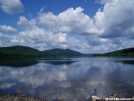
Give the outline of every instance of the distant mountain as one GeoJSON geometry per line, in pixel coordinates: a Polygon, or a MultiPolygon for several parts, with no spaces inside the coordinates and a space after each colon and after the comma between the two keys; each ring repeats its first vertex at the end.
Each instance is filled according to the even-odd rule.
{"type": "Polygon", "coordinates": [[[104,56],[117,57],[134,57],[134,48],[128,48],[124,49],[115,51],[102,54],[94,54],[91,56],[104,56]]]}
{"type": "Polygon", "coordinates": [[[60,49],[56,48],[58,49],[53,49],[44,51],[40,51],[36,49],[31,48],[26,46],[12,46],[10,47],[0,47],[0,57],[38,57],[36,58],[41,57],[69,57],[84,56],[90,56],[90,54],[83,54],[79,52],[73,50],[67,49],[60,49]]]}
{"type": "Polygon", "coordinates": [[[12,46],[10,47],[0,47],[0,52],[1,50],[5,50],[8,51],[6,50],[11,51],[24,51],[22,52],[26,51],[26,52],[30,51],[35,52],[39,52],[37,51],[39,50],[35,49],[25,46],[12,46]]]}
{"type": "Polygon", "coordinates": [[[65,57],[70,57],[79,56],[83,56],[83,54],[79,52],[73,50],[67,49],[57,49],[59,48],[55,49],[48,50],[44,51],[47,52],[56,56],[65,57]]]}
{"type": "Polygon", "coordinates": [[[44,51],[45,52],[39,51],[38,50],[25,46],[13,46],[11,47],[0,47],[0,57],[46,57],[53,56],[53,55],[44,51]]]}

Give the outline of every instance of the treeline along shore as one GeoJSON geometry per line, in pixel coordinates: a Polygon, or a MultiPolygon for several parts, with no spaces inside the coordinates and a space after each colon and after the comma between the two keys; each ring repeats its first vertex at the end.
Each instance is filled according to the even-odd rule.
{"type": "Polygon", "coordinates": [[[55,57],[75,57],[88,56],[92,56],[89,54],[83,54],[79,52],[68,49],[57,49],[59,48],[49,50],[41,51],[40,51],[36,49],[31,48],[26,46],[12,46],[10,47],[0,47],[0,58],[7,57],[27,57],[36,58],[40,58],[55,57]]]}
{"type": "Polygon", "coordinates": [[[55,56],[49,53],[44,51],[40,51],[29,47],[23,46],[13,46],[11,47],[1,47],[0,50],[0,56],[1,58],[8,57],[48,57],[55,56]]]}
{"type": "Polygon", "coordinates": [[[125,48],[127,49],[123,49],[111,52],[100,54],[92,54],[93,57],[134,57],[134,48],[125,48]]]}
{"type": "Polygon", "coordinates": [[[128,48],[124,49],[111,52],[100,54],[84,54],[73,50],[67,49],[57,49],[59,48],[53,49],[42,51],[40,51],[36,49],[25,46],[12,46],[10,47],[0,47],[0,58],[10,57],[14,57],[14,58],[18,57],[22,57],[37,58],[41,58],[56,57],[134,57],[134,48],[128,48]]]}

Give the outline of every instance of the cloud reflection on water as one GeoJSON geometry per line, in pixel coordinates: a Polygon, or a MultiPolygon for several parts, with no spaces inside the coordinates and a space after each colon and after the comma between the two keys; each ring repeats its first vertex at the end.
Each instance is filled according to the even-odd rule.
{"type": "Polygon", "coordinates": [[[134,73],[133,75],[134,69],[132,65],[125,65],[121,63],[113,62],[113,61],[106,58],[102,59],[92,58],[82,58],[78,59],[73,59],[78,61],[71,64],[66,64],[56,65],[48,64],[42,61],[37,64],[30,66],[26,68],[17,68],[5,67],[1,66],[0,69],[0,89],[4,90],[6,88],[11,89],[16,86],[15,92],[20,94],[33,95],[41,98],[52,99],[57,99],[55,98],[64,99],[69,99],[67,98],[74,99],[88,99],[93,92],[93,88],[97,88],[98,94],[98,96],[103,97],[108,97],[112,92],[116,92],[120,95],[123,96],[125,95],[134,93],[134,84],[133,86],[134,80],[133,81],[134,73]],[[81,89],[85,89],[82,92],[81,89]],[[11,81],[13,82],[8,82],[11,81]],[[124,92],[126,93],[121,93],[124,92]]]}

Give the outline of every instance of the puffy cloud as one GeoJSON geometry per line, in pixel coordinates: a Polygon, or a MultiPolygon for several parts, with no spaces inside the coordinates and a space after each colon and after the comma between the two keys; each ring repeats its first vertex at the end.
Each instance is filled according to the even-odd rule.
{"type": "Polygon", "coordinates": [[[10,27],[12,26],[1,25],[0,26],[0,30],[7,32],[16,32],[18,30],[15,28],[10,27]]]}
{"type": "Polygon", "coordinates": [[[14,14],[20,12],[22,12],[24,7],[23,6],[23,5],[20,0],[0,0],[0,7],[3,11],[4,12],[8,14],[14,14]]]}
{"type": "Polygon", "coordinates": [[[53,30],[55,32],[61,32],[70,33],[81,34],[90,33],[97,32],[95,26],[94,28],[93,22],[88,15],[84,14],[83,11],[84,9],[80,7],[75,8],[77,9],[71,8],[70,8],[65,11],[60,13],[61,14],[55,15],[54,14],[50,12],[46,13],[40,12],[39,14],[38,21],[39,19],[39,24],[41,24],[48,28],[49,29],[53,30]]]}
{"type": "Polygon", "coordinates": [[[110,1],[104,0],[100,0],[100,3],[105,5],[104,6],[104,7],[98,10],[95,15],[94,18],[92,18],[94,22],[94,25],[100,33],[99,34],[95,33],[93,34],[95,35],[90,35],[86,36],[85,34],[85,38],[86,38],[89,45],[91,45],[90,49],[93,51],[99,52],[103,52],[114,51],[114,50],[126,48],[133,47],[134,45],[131,39],[133,39],[134,27],[134,23],[133,16],[134,18],[133,0],[126,2],[126,0],[108,0],[110,1]],[[128,43],[132,43],[130,44],[128,44],[128,43]],[[96,47],[91,47],[94,46],[96,47]],[[126,46],[126,42],[127,44],[126,46]]]}
{"type": "MultiPolygon", "coordinates": [[[[133,2],[134,2],[133,0],[126,2],[126,0],[112,0],[108,2],[105,2],[104,7],[102,11],[98,11],[94,17],[95,23],[95,25],[99,28],[98,26],[100,26],[100,29],[103,30],[103,31],[100,36],[103,37],[109,38],[114,37],[112,38],[119,37],[125,37],[123,36],[127,37],[134,32],[132,29],[134,28],[134,21],[133,19],[134,15],[133,2]]],[[[106,0],[102,0],[103,2],[106,0]]]]}
{"type": "Polygon", "coordinates": [[[13,35],[11,36],[6,34],[0,33],[0,46],[8,46],[19,45],[23,45],[35,48],[41,50],[43,50],[55,48],[61,48],[65,49],[68,48],[79,51],[81,50],[83,46],[78,39],[74,38],[75,37],[70,37],[65,33],[54,33],[50,30],[46,30],[42,28],[35,26],[32,27],[34,28],[27,29],[24,31],[19,32],[19,35],[13,35]]]}
{"type": "MultiPolygon", "coordinates": [[[[39,12],[37,17],[30,19],[25,18],[27,17],[22,16],[20,17],[18,23],[17,21],[17,25],[24,29],[18,33],[20,34],[16,36],[15,35],[10,37],[11,36],[1,34],[2,37],[7,37],[8,41],[5,38],[5,41],[10,42],[10,45],[13,44],[25,45],[42,50],[46,49],[57,48],[69,48],[83,52],[91,52],[89,53],[96,52],[105,52],[133,46],[134,44],[132,40],[134,37],[133,35],[134,31],[134,8],[133,10],[134,5],[133,4],[134,0],[131,0],[126,2],[126,0],[111,0],[107,1],[105,0],[101,0],[100,2],[104,7],[98,10],[96,13],[92,18],[83,12],[84,9],[80,7],[75,8],[77,9],[72,8],[68,8],[68,9],[56,15],[51,12],[42,12],[45,7],[45,5],[39,12]],[[70,34],[76,34],[80,36],[85,40],[84,42],[80,39],[76,37],[70,37],[70,34]],[[126,47],[125,45],[129,42],[130,43],[131,42],[131,46],[129,43],[126,47]]],[[[15,29],[11,27],[10,31],[14,29],[15,33],[15,29]]],[[[7,25],[5,29],[6,31],[7,29],[7,25]]],[[[1,28],[2,31],[5,28],[1,28]]],[[[9,45],[9,43],[6,44],[9,45]]]]}
{"type": "Polygon", "coordinates": [[[20,44],[31,46],[42,50],[44,49],[57,48],[72,48],[70,49],[75,48],[75,50],[77,46],[78,47],[80,42],[76,39],[72,37],[68,37],[66,33],[54,33],[50,30],[45,30],[42,28],[40,28],[36,26],[34,26],[31,31],[31,29],[28,29],[25,31],[20,32],[19,35],[20,39],[24,41],[19,41],[23,43],[20,44]]]}
{"type": "Polygon", "coordinates": [[[12,36],[5,34],[4,34],[0,32],[0,47],[4,47],[9,46],[18,45],[20,41],[19,39],[21,39],[17,36],[12,36]]]}
{"type": "Polygon", "coordinates": [[[72,8],[70,8],[63,12],[57,15],[55,15],[52,13],[51,12],[47,13],[40,12],[39,14],[38,21],[39,19],[39,24],[44,25],[44,28],[50,29],[54,32],[59,32],[77,34],[82,35],[87,41],[89,45],[95,46],[109,43],[110,44],[119,44],[118,38],[123,38],[125,37],[126,39],[133,38],[134,26],[133,19],[134,17],[133,0],[130,1],[126,3],[126,1],[124,0],[112,0],[108,1],[104,0],[101,0],[100,3],[105,5],[104,6],[104,7],[98,10],[93,18],[91,18],[87,15],[83,13],[84,8],[78,7],[76,9],[72,8]],[[130,15],[132,16],[127,16],[130,15]]]}
{"type": "Polygon", "coordinates": [[[37,20],[33,19],[29,21],[23,16],[19,17],[19,22],[18,20],[17,25],[21,27],[22,28],[30,28],[36,25],[36,21],[37,20]]]}

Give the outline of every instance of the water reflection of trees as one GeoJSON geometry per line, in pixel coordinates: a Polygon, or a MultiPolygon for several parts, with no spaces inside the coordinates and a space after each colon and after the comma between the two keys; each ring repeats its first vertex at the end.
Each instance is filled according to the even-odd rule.
{"type": "Polygon", "coordinates": [[[39,60],[37,57],[36,59],[32,58],[0,58],[0,66],[4,66],[19,67],[25,67],[37,64],[37,63],[41,62],[54,65],[69,65],[75,62],[77,62],[69,59],[65,59],[61,60],[63,59],[59,59],[53,60],[52,58],[52,60],[48,58],[49,59],[39,60]]]}
{"type": "Polygon", "coordinates": [[[35,60],[31,58],[4,58],[0,59],[0,66],[5,66],[18,67],[25,67],[37,64],[38,62],[35,60]]]}
{"type": "Polygon", "coordinates": [[[117,61],[115,62],[120,62],[125,64],[129,64],[134,65],[134,60],[119,60],[121,61],[117,61]]]}
{"type": "Polygon", "coordinates": [[[66,60],[68,61],[65,60],[63,61],[57,60],[59,61],[55,60],[57,61],[43,61],[46,63],[54,65],[64,65],[62,64],[69,65],[73,63],[77,61],[66,60]]]}

